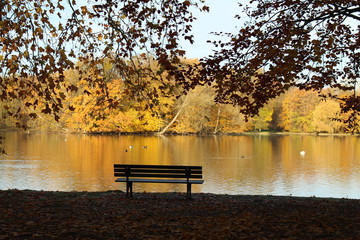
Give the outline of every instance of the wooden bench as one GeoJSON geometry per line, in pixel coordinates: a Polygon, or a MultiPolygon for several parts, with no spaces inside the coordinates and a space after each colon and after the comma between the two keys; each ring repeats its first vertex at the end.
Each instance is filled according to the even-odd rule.
{"type": "Polygon", "coordinates": [[[191,184],[201,184],[205,181],[202,180],[202,166],[188,166],[166,165],[138,165],[118,164],[114,164],[114,176],[119,178],[114,181],[117,182],[126,182],[126,197],[132,197],[132,187],[134,182],[147,183],[164,183],[187,184],[187,198],[190,199],[191,197],[191,184]]]}

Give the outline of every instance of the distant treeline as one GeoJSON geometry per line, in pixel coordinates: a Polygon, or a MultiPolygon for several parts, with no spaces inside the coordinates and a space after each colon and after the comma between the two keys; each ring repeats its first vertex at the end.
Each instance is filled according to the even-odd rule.
{"type": "MultiPolygon", "coordinates": [[[[46,102],[42,103],[43,107],[34,108],[36,115],[21,111],[21,120],[12,118],[8,113],[9,107],[16,109],[25,104],[28,104],[35,99],[17,99],[7,103],[0,103],[1,119],[1,127],[12,127],[16,125],[28,125],[32,130],[53,131],[66,131],[88,133],[106,133],[110,132],[123,133],[147,133],[151,132],[166,133],[240,133],[250,131],[316,132],[337,133],[346,131],[346,125],[339,120],[346,118],[340,114],[340,101],[333,99],[323,100],[318,92],[301,90],[293,88],[269,103],[261,109],[258,116],[250,118],[246,122],[243,115],[239,113],[239,108],[214,102],[215,90],[210,86],[200,86],[191,91],[186,95],[177,98],[175,92],[171,95],[165,93],[154,96],[150,105],[148,99],[142,98],[130,97],[128,90],[121,78],[115,75],[108,76],[107,82],[107,99],[112,102],[111,107],[104,100],[103,92],[99,90],[97,86],[90,87],[79,75],[75,70],[68,70],[66,76],[67,80],[74,84],[79,90],[75,92],[69,92],[64,98],[63,107],[60,111],[60,118],[57,122],[52,114],[46,114],[46,102]]],[[[155,81],[151,85],[147,79],[145,87],[149,90],[160,88],[159,82],[155,81]]],[[[332,89],[325,89],[321,94],[330,94],[332,89]]],[[[344,96],[351,93],[343,92],[344,96]]]]}

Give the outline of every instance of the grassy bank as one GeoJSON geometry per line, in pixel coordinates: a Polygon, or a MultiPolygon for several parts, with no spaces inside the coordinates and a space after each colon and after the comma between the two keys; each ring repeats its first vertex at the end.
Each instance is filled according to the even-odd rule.
{"type": "Polygon", "coordinates": [[[264,196],[221,195],[207,194],[193,194],[193,200],[185,200],[185,195],[177,193],[136,193],[132,199],[127,199],[124,193],[119,191],[103,192],[54,192],[9,190],[0,192],[0,239],[140,239],[360,239],[360,200],[264,196]]]}

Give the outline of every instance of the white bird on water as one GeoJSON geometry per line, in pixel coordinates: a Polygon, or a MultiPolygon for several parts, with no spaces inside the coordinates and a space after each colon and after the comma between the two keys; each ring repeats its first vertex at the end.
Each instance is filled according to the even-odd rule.
{"type": "MultiPolygon", "coordinates": [[[[129,145],[130,150],[133,149],[133,145],[129,145]]],[[[128,152],[128,149],[125,149],[125,152],[128,152]]]]}

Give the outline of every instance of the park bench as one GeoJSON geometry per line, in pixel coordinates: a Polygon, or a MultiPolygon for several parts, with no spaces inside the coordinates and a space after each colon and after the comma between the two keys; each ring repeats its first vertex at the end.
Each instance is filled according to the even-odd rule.
{"type": "Polygon", "coordinates": [[[126,182],[126,197],[132,197],[132,187],[134,182],[145,183],[163,183],[186,184],[187,186],[187,198],[190,199],[191,197],[191,184],[201,184],[205,181],[202,180],[202,166],[189,166],[167,165],[140,165],[118,164],[114,164],[114,176],[119,178],[114,181],[117,182],[126,182]]]}

